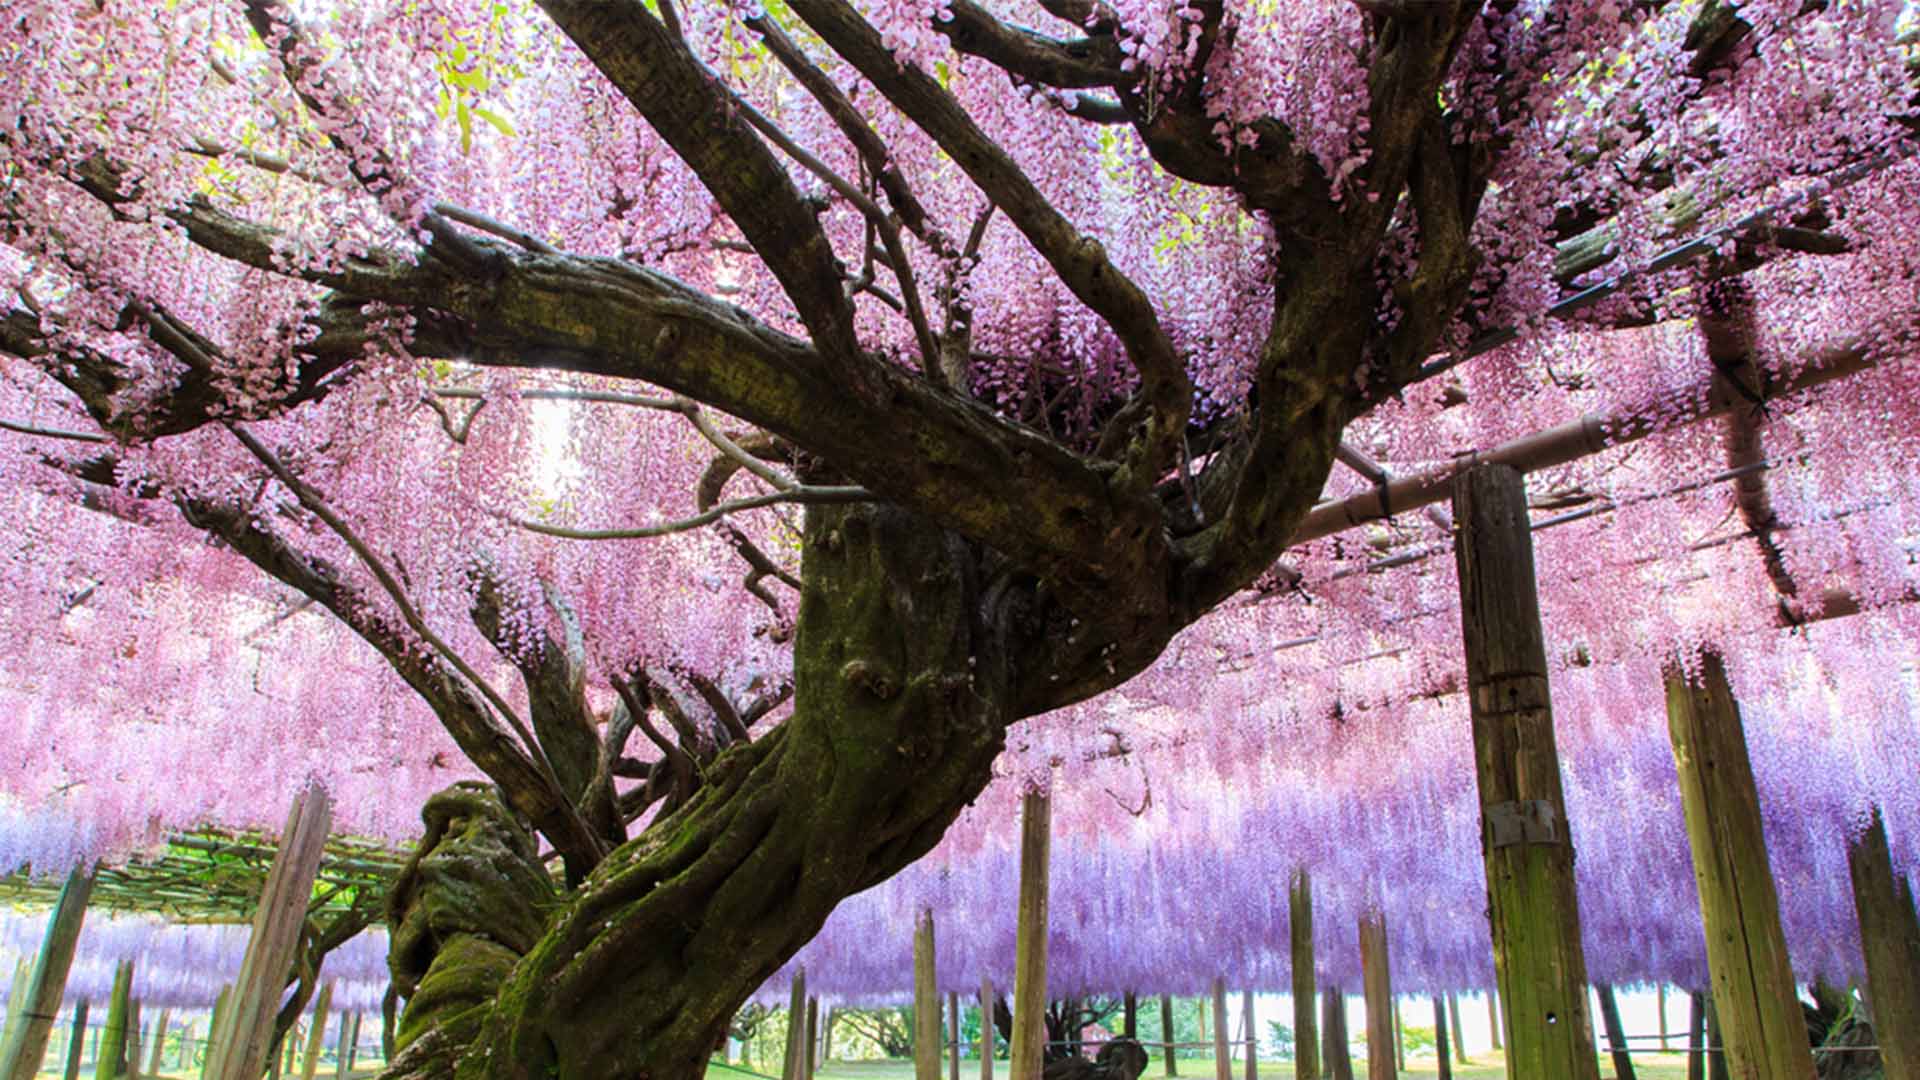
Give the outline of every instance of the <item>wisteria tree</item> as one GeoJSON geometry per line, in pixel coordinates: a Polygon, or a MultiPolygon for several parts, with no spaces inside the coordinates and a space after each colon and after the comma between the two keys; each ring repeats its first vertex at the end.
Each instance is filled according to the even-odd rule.
{"type": "MultiPolygon", "coordinates": [[[[134,661],[139,632],[100,591],[169,592],[215,642],[254,613],[323,611],[391,670],[380,675],[310,647],[308,683],[377,680],[422,700],[491,786],[456,785],[428,802],[422,851],[395,890],[393,971],[408,999],[393,1076],[696,1077],[740,1002],[813,935],[836,905],[922,856],[988,781],[1011,724],[1097,696],[1147,669],[1176,635],[1243,591],[1291,587],[1281,556],[1326,483],[1350,423],[1383,410],[1457,404],[1461,386],[1435,376],[1559,317],[1591,339],[1684,320],[1734,276],[1842,256],[1864,281],[1892,280],[1911,248],[1876,254],[1869,231],[1911,231],[1884,208],[1856,223],[1825,189],[1902,159],[1916,119],[1910,17],[1892,0],[1571,0],[861,0],[278,3],[274,0],[60,3],[0,8],[0,221],[9,497],[22,512],[82,507],[14,564],[22,610],[56,620],[89,603],[103,611],[67,653],[134,661]],[[1724,219],[1742,226],[1592,294],[1596,304],[1554,304],[1724,219]]],[[[1863,287],[1863,315],[1893,323],[1912,314],[1863,287]]],[[[1823,325],[1804,341],[1856,342],[1876,325],[1823,325]]]]}

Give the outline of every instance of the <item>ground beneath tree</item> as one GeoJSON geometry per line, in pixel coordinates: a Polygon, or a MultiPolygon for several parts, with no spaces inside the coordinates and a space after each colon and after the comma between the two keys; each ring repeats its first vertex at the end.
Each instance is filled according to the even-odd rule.
{"type": "MultiPolygon", "coordinates": [[[[881,1061],[877,1062],[831,1062],[823,1064],[816,1074],[817,1080],[914,1080],[912,1061],[881,1061]]],[[[1635,1054],[1636,1076],[1641,1080],[1685,1080],[1687,1064],[1685,1054],[1635,1054]]],[[[1476,1054],[1469,1065],[1455,1065],[1452,1074],[1457,1080],[1504,1080],[1506,1073],[1502,1054],[1476,1054]]],[[[1213,1080],[1214,1070],[1212,1058],[1179,1058],[1177,1075],[1188,1080],[1213,1080]]],[[[1406,1080],[1432,1080],[1438,1075],[1432,1059],[1413,1058],[1399,1075],[1406,1080]]],[[[1292,1080],[1292,1062],[1261,1060],[1258,1065],[1258,1076],[1264,1080],[1292,1080]]],[[[969,1058],[962,1061],[961,1080],[978,1080],[979,1061],[969,1058]]],[[[1142,1080],[1158,1080],[1165,1076],[1163,1060],[1156,1056],[1142,1080]]],[[[708,1073],[709,1080],[723,1080],[744,1075],[715,1065],[708,1073]]],[[[1602,1078],[1613,1077],[1610,1059],[1600,1055],[1602,1078]]],[[[1005,1061],[997,1061],[995,1073],[996,1080],[1004,1080],[1008,1076],[1005,1061]]],[[[1235,1061],[1233,1074],[1237,1080],[1245,1075],[1244,1061],[1235,1061]]],[[[1356,1074],[1364,1076],[1364,1066],[1356,1058],[1356,1074]]]]}

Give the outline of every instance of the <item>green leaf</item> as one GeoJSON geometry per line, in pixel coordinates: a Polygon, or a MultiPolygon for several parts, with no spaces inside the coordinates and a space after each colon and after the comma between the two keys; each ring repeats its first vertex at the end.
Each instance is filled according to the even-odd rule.
{"type": "Polygon", "coordinates": [[[461,149],[463,154],[470,151],[472,143],[472,113],[464,97],[457,99],[456,106],[456,120],[461,132],[461,149]]]}
{"type": "Polygon", "coordinates": [[[512,125],[503,117],[489,109],[475,105],[471,110],[472,114],[492,126],[504,136],[511,138],[517,134],[512,125]]]}

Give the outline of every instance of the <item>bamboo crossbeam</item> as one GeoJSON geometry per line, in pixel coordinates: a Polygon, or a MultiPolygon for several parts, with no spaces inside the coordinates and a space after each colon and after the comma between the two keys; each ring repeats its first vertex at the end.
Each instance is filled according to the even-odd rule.
{"type": "MultiPolygon", "coordinates": [[[[1506,464],[1525,472],[1568,464],[1588,456],[1639,440],[1667,429],[1638,412],[1625,411],[1611,414],[1589,414],[1484,450],[1461,454],[1442,466],[1396,478],[1386,485],[1314,508],[1294,534],[1293,545],[1326,537],[1397,514],[1431,506],[1448,499],[1453,476],[1477,464],[1506,464]]],[[[1876,361],[1862,344],[1852,343],[1819,352],[1800,373],[1777,384],[1771,392],[1780,396],[1805,390],[1873,367],[1876,361]]],[[[1688,423],[1719,416],[1750,402],[1722,379],[1713,378],[1697,389],[1701,407],[1689,413],[1688,423]]]]}

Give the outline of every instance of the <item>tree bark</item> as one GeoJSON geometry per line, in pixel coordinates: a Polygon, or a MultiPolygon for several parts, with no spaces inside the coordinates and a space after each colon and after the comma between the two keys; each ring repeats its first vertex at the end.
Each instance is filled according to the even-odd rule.
{"type": "Polygon", "coordinates": [[[1706,1003],[1704,994],[1695,991],[1689,993],[1688,1056],[1687,1074],[1688,1080],[1705,1080],[1705,1062],[1707,1042],[1706,1003]]]}
{"type": "Polygon", "coordinates": [[[947,996],[948,1002],[949,1034],[948,1042],[950,1071],[950,1080],[960,1080],[962,1047],[961,1028],[961,1006],[957,992],[949,992],[947,996]]]}
{"type": "Polygon", "coordinates": [[[1394,1037],[1394,1056],[1398,1070],[1404,1072],[1406,1068],[1405,1047],[1405,1029],[1399,1000],[1396,996],[1393,1000],[1392,1014],[1394,1037]]]}
{"type": "Polygon", "coordinates": [[[1763,834],[1760,808],[1740,715],[1719,656],[1703,652],[1698,686],[1674,665],[1665,674],[1669,723],[1705,931],[1714,1009],[1723,1033],[1729,1074],[1741,1080],[1813,1080],[1815,1069],[1779,916],[1777,893],[1763,834]]]}
{"type": "Polygon", "coordinates": [[[1047,946],[1049,891],[1051,805],[1048,796],[1029,791],[1022,802],[1022,838],[1016,940],[1015,1025],[1011,1041],[1009,1073],[1012,1080],[1036,1080],[1041,1074],[1045,1058],[1047,982],[1047,946]]]}
{"type": "Polygon", "coordinates": [[[1567,1080],[1598,1080],[1574,871],[1574,849],[1568,823],[1555,739],[1525,494],[1520,474],[1510,467],[1482,465],[1464,471],[1455,479],[1453,495],[1463,625],[1496,970],[1503,999],[1509,1080],[1555,1077],[1567,1080]]]}
{"type": "Polygon", "coordinates": [[[1724,1030],[1720,1022],[1717,1005],[1712,995],[1708,993],[1705,1004],[1706,1057],[1708,1080],[1730,1080],[1730,1062],[1726,1050],[1724,1030]]]}
{"type": "Polygon", "coordinates": [[[1491,1044],[1492,1048],[1497,1051],[1504,1050],[1503,1043],[1501,1022],[1502,1018],[1497,987],[1490,987],[1488,991],[1488,1002],[1491,1044]]]}
{"type": "Polygon", "coordinates": [[[1327,1080],[1354,1080],[1347,1020],[1346,998],[1343,990],[1337,986],[1327,986],[1323,991],[1322,1029],[1324,1050],[1323,1062],[1327,1080]]]}
{"type": "MultiPolygon", "coordinates": [[[[452,951],[446,934],[414,934],[405,970],[424,988],[445,968],[441,986],[470,1007],[459,1011],[410,999],[390,1077],[479,1076],[509,1080],[637,1080],[641,1077],[698,1077],[738,1004],[815,934],[841,898],[882,881],[933,847],[957,813],[985,787],[1015,711],[1009,687],[1011,645],[1028,631],[1020,593],[985,589],[983,549],[880,503],[808,507],[802,547],[802,589],[795,641],[793,715],[764,736],[720,751],[694,795],[606,857],[585,883],[559,899],[543,883],[490,883],[486,895],[522,890],[521,899],[487,901],[519,925],[522,911],[532,915],[530,941],[470,914],[451,921],[452,951]]],[[[471,905],[424,880],[405,893],[422,926],[471,905]]]]}
{"type": "Polygon", "coordinates": [[[1629,1046],[1626,1040],[1614,989],[1611,985],[1597,983],[1596,988],[1605,1032],[1617,1080],[1636,1080],[1629,1046]]]}
{"type": "Polygon", "coordinates": [[[1386,933],[1383,916],[1375,911],[1360,916],[1359,931],[1367,1018],[1368,1080],[1397,1080],[1398,1029],[1391,986],[1386,933]]]}
{"type": "Polygon", "coordinates": [[[1849,866],[1863,955],[1866,965],[1875,1039],[1879,1045],[1885,1080],[1920,1080],[1920,918],[1916,914],[1914,897],[1906,876],[1894,872],[1882,814],[1876,805],[1863,832],[1849,843],[1849,866]]]}
{"type": "Polygon", "coordinates": [[[1449,1051],[1450,1047],[1446,1000],[1441,996],[1436,995],[1433,1000],[1436,1038],[1436,1064],[1438,1080],[1452,1080],[1452,1063],[1449,1051]]]}
{"type": "Polygon", "coordinates": [[[18,1023],[9,1026],[4,1052],[0,1054],[0,1080],[34,1080],[43,1063],[55,1015],[61,1002],[93,884],[93,872],[75,868],[64,883],[27,982],[24,994],[12,998],[9,1005],[18,1023]]]}
{"type": "Polygon", "coordinates": [[[1291,955],[1291,991],[1293,1000],[1295,1080],[1321,1080],[1320,1051],[1315,1013],[1316,1001],[1311,879],[1308,869],[1301,867],[1295,870],[1289,885],[1289,932],[1291,955]]]}
{"type": "Polygon", "coordinates": [[[941,1080],[941,1013],[934,954],[934,922],[931,910],[922,910],[916,921],[913,952],[914,962],[914,1059],[916,1080],[941,1080]]]}

